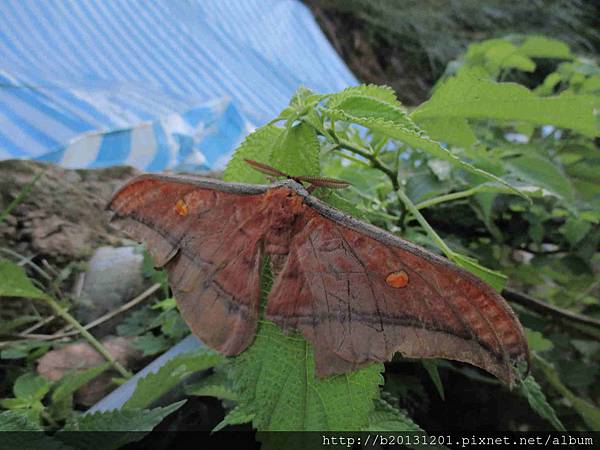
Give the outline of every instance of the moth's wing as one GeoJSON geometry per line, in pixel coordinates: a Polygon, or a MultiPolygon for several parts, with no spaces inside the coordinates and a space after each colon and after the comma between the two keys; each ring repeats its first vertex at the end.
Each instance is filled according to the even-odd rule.
{"type": "Polygon", "coordinates": [[[337,217],[327,217],[317,213],[292,241],[287,261],[275,281],[269,297],[266,316],[286,330],[299,330],[315,347],[316,371],[319,376],[345,372],[375,361],[389,361],[397,350],[408,358],[443,358],[467,362],[484,369],[511,385],[514,378],[512,367],[517,360],[528,359],[528,349],[520,323],[504,299],[476,277],[441,258],[368,224],[344,217],[337,211],[337,217]],[[402,271],[409,278],[406,287],[392,287],[386,280],[391,273],[403,275],[402,271]]]}
{"type": "Polygon", "coordinates": [[[237,192],[245,190],[230,184],[190,178],[143,175],[129,182],[114,195],[107,208],[114,212],[111,222],[137,240],[145,244],[157,267],[165,267],[169,280],[182,315],[192,330],[205,344],[227,355],[239,354],[251,343],[255,333],[259,309],[262,239],[264,228],[260,212],[262,195],[257,188],[254,193],[237,192]]]}

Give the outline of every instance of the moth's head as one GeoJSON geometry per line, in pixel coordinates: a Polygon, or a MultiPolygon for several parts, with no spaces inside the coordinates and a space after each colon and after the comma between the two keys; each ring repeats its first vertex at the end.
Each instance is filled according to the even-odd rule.
{"type": "Polygon", "coordinates": [[[275,229],[280,229],[289,228],[295,221],[298,216],[302,215],[306,207],[304,204],[304,197],[309,195],[301,184],[291,180],[287,180],[274,184],[266,193],[265,199],[269,204],[269,216],[271,227],[275,229]]]}

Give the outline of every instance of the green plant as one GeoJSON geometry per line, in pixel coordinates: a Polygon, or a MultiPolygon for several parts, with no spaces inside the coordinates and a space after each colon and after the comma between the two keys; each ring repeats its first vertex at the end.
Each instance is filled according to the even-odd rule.
{"type": "MultiPolygon", "coordinates": [[[[515,40],[520,35],[536,34],[555,37],[578,52],[596,54],[600,49],[600,40],[597,3],[584,1],[538,0],[517,3],[501,0],[306,0],[337,50],[359,79],[364,82],[387,83],[395,89],[402,100],[410,105],[417,105],[428,95],[430,87],[441,77],[449,63],[463,53],[471,43],[508,35],[515,40]]],[[[543,60],[534,77],[541,75],[547,70],[543,60]]],[[[528,80],[520,75],[520,81],[528,80]]]]}
{"type": "MultiPolygon", "coordinates": [[[[431,382],[438,397],[448,398],[454,388],[443,381],[456,372],[474,385],[526,400],[546,426],[562,429],[599,430],[597,399],[600,347],[597,341],[600,334],[597,276],[600,210],[597,111],[600,107],[597,65],[574,56],[562,43],[539,37],[517,41],[495,40],[474,45],[462,61],[439,82],[431,99],[410,112],[402,106],[391,89],[378,86],[355,86],[338,93],[321,95],[301,87],[278,117],[246,138],[224,171],[224,180],[266,184],[267,178],[244,163],[245,157],[264,162],[292,175],[322,175],[348,180],[353,187],[337,192],[320,189],[314,193],[330,204],[440,253],[488,282],[514,304],[526,329],[533,356],[532,373],[512,393],[502,392],[496,380],[469,367],[436,360],[406,361],[398,357],[382,377],[384,366],[376,363],[351,373],[317,380],[311,345],[298,336],[285,336],[274,324],[261,320],[253,345],[237,358],[225,358],[207,349],[178,356],[157,373],[141,380],[135,393],[114,421],[131,419],[130,411],[145,411],[155,400],[194,371],[213,370],[207,378],[184,388],[189,395],[210,395],[222,399],[229,412],[215,430],[236,424],[251,423],[259,432],[281,430],[365,430],[420,431],[419,421],[412,418],[420,410],[409,402],[416,397],[424,405],[430,402],[424,385],[431,382]],[[555,70],[535,89],[501,81],[510,70],[529,74],[540,56],[555,61],[555,70]],[[424,377],[412,376],[393,369],[396,364],[423,366],[424,377]],[[544,300],[536,303],[522,292],[544,300]]],[[[120,334],[145,336],[139,345],[149,354],[163,349],[181,330],[172,300],[166,294],[162,302],[131,315],[120,329],[120,334]]],[[[51,387],[28,376],[20,382],[40,387],[4,401],[6,424],[21,421],[28,426],[38,426],[51,387]]],[[[7,295],[46,297],[10,265],[3,265],[7,280],[22,279],[7,295]]],[[[267,264],[263,270],[263,301],[271,285],[267,264]]],[[[259,435],[268,444],[281,447],[285,443],[272,441],[274,435],[259,435]]],[[[54,410],[64,411],[64,395],[54,410]]]]}
{"type": "Polygon", "coordinates": [[[0,414],[0,431],[42,431],[47,428],[60,431],[53,437],[43,434],[26,434],[8,435],[12,446],[27,444],[27,448],[39,447],[68,449],[79,447],[82,441],[65,431],[127,431],[131,433],[114,433],[114,439],[98,442],[91,438],[84,448],[118,448],[127,443],[140,439],[166,416],[180,407],[186,402],[178,402],[163,408],[147,409],[133,407],[123,412],[117,411],[84,415],[73,411],[73,395],[78,389],[98,376],[111,366],[127,379],[130,375],[89,332],[68,313],[65,307],[52,297],[35,287],[22,268],[7,260],[0,260],[0,297],[22,297],[40,300],[49,305],[56,313],[70,324],[102,355],[106,358],[107,362],[99,366],[68,373],[55,383],[31,372],[25,372],[16,379],[12,389],[14,397],[1,399],[0,406],[8,410],[0,414]]]}
{"type": "MultiPolygon", "coordinates": [[[[325,200],[354,214],[362,215],[379,225],[444,253],[447,257],[502,290],[509,276],[513,285],[526,288],[550,302],[582,311],[593,302],[593,292],[597,292],[590,263],[597,258],[598,220],[598,172],[583,167],[598,166],[594,138],[599,134],[595,116],[600,100],[595,91],[575,92],[565,76],[562,89],[552,95],[496,80],[507,69],[531,70],[538,56],[575,60],[563,43],[535,36],[517,45],[499,39],[474,46],[467,55],[475,55],[484,47],[483,56],[466,58],[465,68],[441,81],[431,99],[410,113],[398,103],[391,89],[373,86],[357,86],[336,94],[320,95],[301,88],[278,118],[249,136],[233,157],[223,176],[227,181],[266,182],[263,176],[243,164],[244,157],[267,163],[293,175],[328,175],[352,181],[353,189],[339,194],[319,192],[325,200]],[[551,285],[574,298],[568,305],[544,291],[551,285]],[[553,268],[562,263],[577,282],[572,284],[553,268]],[[568,265],[571,258],[578,258],[577,271],[568,265]]],[[[285,337],[273,324],[261,323],[254,345],[233,362],[232,378],[239,402],[225,423],[251,420],[257,430],[306,429],[375,429],[379,425],[368,419],[378,413],[372,400],[378,398],[381,366],[377,364],[350,374],[318,381],[312,374],[312,347],[297,336],[285,337]],[[349,408],[353,414],[342,414],[349,408]]],[[[517,390],[525,395],[534,410],[560,430],[563,426],[532,377],[517,390]]],[[[524,310],[524,323],[542,333],[556,327],[524,310]]],[[[570,403],[589,426],[597,408],[586,402],[587,413],[577,406],[579,399],[570,403]]],[[[428,372],[443,393],[436,364],[428,363],[428,372]]],[[[584,370],[597,372],[597,359],[591,358],[584,370]]],[[[532,342],[533,352],[546,352],[551,349],[538,343],[532,342]]],[[[395,416],[398,431],[405,428],[402,412],[395,416]]],[[[556,374],[550,366],[536,375],[556,374]]],[[[587,335],[591,340],[598,336],[598,326],[587,335]]],[[[582,393],[595,388],[586,383],[582,393]]]]}

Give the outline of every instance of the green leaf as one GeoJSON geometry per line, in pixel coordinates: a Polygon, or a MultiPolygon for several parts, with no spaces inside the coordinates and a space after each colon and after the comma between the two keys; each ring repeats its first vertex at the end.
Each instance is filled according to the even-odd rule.
{"type": "Polygon", "coordinates": [[[345,98],[335,104],[335,109],[343,111],[352,116],[368,119],[371,118],[379,118],[385,120],[397,122],[401,122],[406,119],[407,114],[405,109],[371,97],[357,95],[345,98]]]}
{"type": "Polygon", "coordinates": [[[146,410],[142,409],[120,410],[114,410],[107,412],[98,412],[91,414],[85,414],[69,420],[62,430],[56,433],[55,437],[77,448],[84,448],[88,450],[110,450],[120,448],[128,443],[138,441],[156,426],[168,415],[180,408],[187,401],[185,400],[163,407],[146,410]],[[98,434],[92,432],[102,432],[102,439],[98,439],[98,434]],[[65,433],[74,431],[89,433],[65,433]]]}
{"type": "Polygon", "coordinates": [[[176,308],[176,299],[172,297],[170,297],[154,303],[151,307],[151,309],[158,309],[162,311],[166,311],[175,310],[176,308]]]}
{"type": "Polygon", "coordinates": [[[373,400],[378,394],[378,386],[383,382],[380,373],[383,368],[382,364],[373,364],[365,368],[346,374],[319,379],[315,377],[314,356],[312,346],[299,337],[285,336],[278,327],[269,322],[262,322],[253,345],[235,360],[233,368],[233,376],[240,403],[248,413],[254,414],[253,423],[256,428],[263,431],[340,430],[359,430],[367,424],[369,415],[373,407],[373,400]]]}
{"type": "Polygon", "coordinates": [[[174,340],[179,340],[186,336],[190,332],[189,328],[181,316],[178,310],[174,309],[163,312],[159,317],[160,325],[160,330],[162,334],[168,337],[171,342],[174,340]]]}
{"type": "Polygon", "coordinates": [[[427,371],[439,394],[443,401],[445,398],[444,389],[439,373],[438,369],[437,360],[433,359],[422,359],[421,362],[424,367],[427,371]]]}
{"type": "Polygon", "coordinates": [[[587,234],[591,230],[592,226],[591,222],[580,220],[577,218],[569,218],[561,229],[567,240],[572,248],[576,246],[587,234]]]}
{"type": "Polygon", "coordinates": [[[544,79],[543,83],[539,85],[535,88],[534,92],[540,95],[550,95],[554,93],[555,88],[561,81],[561,76],[555,72],[553,72],[544,79]]]}
{"type": "Polygon", "coordinates": [[[0,450],[12,450],[16,449],[31,450],[73,450],[80,447],[70,447],[58,440],[42,432],[43,430],[38,423],[31,420],[28,414],[17,411],[4,411],[0,413],[0,450]]]}
{"type": "Polygon", "coordinates": [[[320,171],[319,152],[320,148],[314,128],[308,124],[303,122],[287,128],[274,146],[268,163],[272,166],[285,173],[290,175],[303,176],[316,176],[320,175],[320,171]]]}
{"type": "Polygon", "coordinates": [[[532,72],[535,70],[535,64],[527,55],[520,52],[517,46],[505,39],[490,39],[479,43],[471,44],[468,49],[465,59],[467,64],[465,68],[458,73],[464,75],[466,69],[471,69],[479,67],[485,68],[491,75],[496,76],[500,69],[515,69],[523,71],[532,72]]]}
{"type": "Polygon", "coordinates": [[[484,170],[478,168],[462,160],[441,145],[427,136],[413,124],[407,126],[377,118],[370,118],[366,119],[353,116],[341,110],[324,109],[324,112],[334,118],[352,123],[356,123],[366,127],[373,131],[403,142],[413,148],[421,149],[429,153],[436,158],[447,161],[456,166],[490,181],[497,182],[504,185],[514,193],[528,199],[527,196],[511,185],[504,180],[484,170]]]}
{"type": "Polygon", "coordinates": [[[114,410],[106,412],[97,412],[90,414],[84,414],[69,421],[65,426],[62,431],[151,431],[165,417],[178,409],[186,403],[186,399],[164,407],[159,407],[152,409],[132,409],[114,410]]]}
{"type": "Polygon", "coordinates": [[[567,177],[559,170],[557,166],[542,156],[531,154],[527,154],[514,158],[506,159],[506,166],[514,173],[526,182],[534,184],[543,188],[566,200],[573,199],[573,189],[567,177]]]}
{"type": "Polygon", "coordinates": [[[0,321],[0,335],[5,335],[10,333],[22,326],[29,323],[39,320],[39,316],[23,315],[18,317],[11,320],[5,321],[0,321]]]}
{"type": "Polygon", "coordinates": [[[598,104],[598,100],[591,96],[577,95],[567,93],[550,97],[540,97],[523,86],[513,83],[498,83],[488,80],[465,76],[450,78],[436,90],[432,98],[424,103],[411,113],[412,119],[418,123],[422,120],[457,118],[472,119],[522,120],[537,125],[553,125],[574,130],[590,137],[596,136],[598,131],[595,121],[594,109],[598,104]]]}
{"type": "Polygon", "coordinates": [[[153,355],[164,351],[169,348],[169,341],[162,335],[157,336],[151,333],[148,333],[143,335],[136,338],[133,342],[132,346],[137,349],[142,351],[144,356],[153,355]]]}
{"type": "Polygon", "coordinates": [[[29,416],[30,420],[37,420],[44,409],[44,405],[42,401],[50,389],[51,383],[47,380],[31,372],[27,372],[19,377],[15,382],[13,386],[13,392],[16,398],[7,398],[0,400],[0,406],[13,410],[22,410],[29,416]]]}
{"type": "Polygon", "coordinates": [[[560,431],[566,431],[563,424],[558,418],[554,410],[547,400],[539,385],[531,374],[523,380],[520,386],[520,391],[522,394],[528,401],[533,410],[541,417],[549,421],[554,427],[556,429],[560,431]]]}
{"type": "MultiPolygon", "coordinates": [[[[14,410],[24,410],[35,409],[39,412],[43,407],[43,406],[39,400],[32,401],[27,399],[21,398],[6,398],[4,399],[0,399],[0,406],[7,409],[14,410]]],[[[34,417],[35,413],[31,416],[34,417]]]]}
{"type": "Polygon", "coordinates": [[[31,281],[27,276],[23,268],[5,259],[0,259],[0,297],[22,297],[35,299],[48,300],[50,297],[46,294],[34,286],[31,281]]]}
{"type": "Polygon", "coordinates": [[[237,396],[226,373],[221,370],[214,373],[192,384],[185,386],[184,390],[187,395],[204,396],[210,396],[225,400],[237,400],[237,396]]]}
{"type": "Polygon", "coordinates": [[[534,356],[535,361],[542,371],[546,379],[553,388],[569,401],[573,408],[577,412],[592,431],[600,431],[600,409],[588,401],[577,396],[562,383],[556,369],[547,361],[535,353],[534,356]]]}
{"type": "Polygon", "coordinates": [[[4,411],[0,413],[0,432],[17,431],[43,431],[38,422],[31,421],[28,415],[19,411],[4,411]]]}
{"type": "Polygon", "coordinates": [[[198,371],[205,370],[223,362],[224,357],[214,351],[207,348],[202,348],[195,351],[182,354],[170,360],[155,373],[150,373],[138,381],[135,391],[128,401],[124,405],[124,409],[132,409],[148,407],[152,402],[159,398],[170,390],[177,384],[186,377],[198,371]]]}
{"type": "Polygon", "coordinates": [[[528,36],[519,47],[519,52],[530,57],[541,58],[550,58],[571,59],[571,53],[567,44],[559,40],[548,38],[544,36],[528,36]]]}
{"type": "Polygon", "coordinates": [[[266,184],[268,180],[265,175],[253,169],[243,161],[246,159],[250,159],[267,164],[271,164],[271,155],[275,147],[277,146],[285,131],[284,129],[272,125],[268,125],[260,128],[248,135],[235,152],[224,170],[223,177],[224,181],[243,181],[247,183],[260,184],[266,184]]]}
{"type": "Polygon", "coordinates": [[[401,105],[397,98],[395,91],[391,87],[369,84],[349,87],[338,93],[330,95],[326,105],[331,108],[337,108],[339,104],[350,98],[357,97],[368,98],[382,102],[390,106],[397,107],[401,107],[401,105]]]}
{"type": "Polygon", "coordinates": [[[289,103],[290,107],[291,107],[297,110],[312,106],[319,102],[324,96],[316,93],[310,89],[304,86],[300,86],[293,95],[289,103]]]}
{"type": "Polygon", "coordinates": [[[596,94],[600,93],[600,75],[593,75],[586,79],[581,87],[581,92],[583,93],[596,94]]]}
{"type": "Polygon", "coordinates": [[[234,401],[238,399],[237,394],[229,387],[225,385],[221,384],[195,384],[190,386],[186,386],[185,391],[186,395],[199,396],[205,396],[214,397],[223,400],[230,400],[234,401]]]}
{"type": "Polygon", "coordinates": [[[221,422],[214,427],[212,431],[216,432],[221,430],[227,426],[232,425],[238,425],[245,424],[253,420],[254,416],[254,413],[250,412],[246,405],[242,406],[239,405],[234,408],[228,412],[228,413],[221,422]]]}
{"type": "Polygon", "coordinates": [[[31,372],[27,372],[19,377],[15,382],[13,389],[14,396],[31,402],[41,400],[48,392],[51,386],[51,382],[40,376],[31,372]]]}
{"type": "Polygon", "coordinates": [[[424,430],[416,424],[412,420],[405,412],[394,407],[385,401],[380,399],[375,402],[376,405],[374,410],[369,417],[369,425],[363,430],[375,432],[381,431],[400,432],[417,432],[424,433],[424,430]]]}
{"type": "Polygon", "coordinates": [[[477,139],[473,130],[466,119],[450,117],[445,118],[425,119],[419,121],[419,125],[434,139],[460,147],[469,147],[475,143],[477,139]]]}
{"type": "Polygon", "coordinates": [[[572,339],[571,344],[583,355],[590,358],[596,353],[600,351],[600,342],[596,341],[591,341],[579,339],[572,339]]]}
{"type": "Polygon", "coordinates": [[[108,362],[101,365],[83,370],[69,373],[61,378],[57,383],[51,395],[51,401],[50,410],[52,417],[56,420],[60,420],[68,417],[72,409],[73,395],[76,391],[97,377],[112,365],[108,362]]]}
{"type": "Polygon", "coordinates": [[[544,337],[539,331],[532,330],[526,327],[525,327],[524,331],[527,339],[530,350],[540,352],[551,350],[554,346],[552,342],[544,337]]]}
{"type": "Polygon", "coordinates": [[[557,365],[562,379],[564,379],[567,386],[577,390],[584,390],[594,385],[598,381],[600,374],[600,367],[596,364],[587,363],[579,359],[574,360],[569,360],[557,361],[557,365]]]}

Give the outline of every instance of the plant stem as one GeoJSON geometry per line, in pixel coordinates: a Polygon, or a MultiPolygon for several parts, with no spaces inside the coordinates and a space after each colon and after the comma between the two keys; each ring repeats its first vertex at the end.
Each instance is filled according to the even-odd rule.
{"type": "Polygon", "coordinates": [[[600,328],[600,320],[572,312],[547,303],[523,293],[510,289],[504,289],[501,294],[508,300],[521,305],[529,309],[545,315],[550,315],[557,318],[570,321],[587,326],[593,327],[599,330],[600,328]]]}
{"type": "Polygon", "coordinates": [[[0,214],[0,223],[9,215],[13,208],[19,204],[29,193],[35,184],[44,173],[45,172],[40,172],[24,187],[7,207],[7,208],[3,210],[0,214]]]}
{"type": "Polygon", "coordinates": [[[337,138],[337,146],[346,149],[363,157],[371,163],[372,167],[381,171],[386,174],[390,180],[393,186],[394,190],[400,189],[399,182],[396,174],[393,170],[388,167],[377,157],[373,154],[358,147],[353,144],[342,139],[337,138]]]}
{"type": "Polygon", "coordinates": [[[47,411],[43,410],[41,412],[41,417],[42,415],[43,419],[47,421],[50,426],[54,429],[56,429],[60,428],[58,424],[51,416],[47,411]]]}
{"type": "Polygon", "coordinates": [[[417,209],[423,209],[441,203],[471,196],[480,190],[476,187],[462,191],[455,192],[439,196],[426,200],[415,205],[417,209]]]}
{"type": "Polygon", "coordinates": [[[76,329],[89,343],[96,350],[119,372],[119,374],[125,378],[129,378],[133,375],[129,372],[116,360],[113,357],[103,345],[92,335],[71,315],[52,298],[48,297],[44,300],[53,308],[56,313],[76,329]]]}
{"type": "Polygon", "coordinates": [[[339,148],[333,148],[334,151],[338,150],[338,154],[342,157],[348,160],[363,166],[370,168],[371,166],[364,161],[345,153],[339,151],[339,148]]]}
{"type": "MultiPolygon", "coordinates": [[[[146,299],[163,286],[159,283],[156,283],[141,294],[125,304],[119,307],[83,326],[84,329],[89,330],[94,327],[103,323],[121,313],[130,309],[146,299]]],[[[50,335],[39,334],[35,335],[23,332],[18,335],[19,337],[43,340],[52,340],[72,336],[79,334],[78,330],[69,331],[72,326],[66,325],[64,329],[54,334],[50,335]]]]}
{"type": "MultiPolygon", "coordinates": [[[[402,212],[400,216],[400,226],[402,224],[404,213],[406,209],[412,213],[419,223],[442,251],[449,259],[453,259],[454,253],[429,224],[419,211],[419,210],[404,192],[400,185],[397,173],[388,167],[378,158],[374,155],[334,135],[337,141],[336,145],[341,148],[344,148],[365,158],[371,163],[372,167],[381,171],[387,175],[391,182],[400,204],[402,208],[402,212]]],[[[463,193],[453,193],[458,194],[466,195],[463,193]]]]}
{"type": "MultiPolygon", "coordinates": [[[[346,141],[337,137],[335,133],[331,133],[336,141],[335,145],[339,148],[343,148],[349,151],[357,154],[363,157],[369,161],[372,167],[381,171],[388,177],[392,185],[394,191],[398,192],[401,187],[398,178],[397,172],[391,169],[380,160],[377,156],[346,141]]],[[[397,218],[397,224],[402,230],[404,221],[405,209],[405,204],[399,199],[400,213],[397,218]]]]}
{"type": "Polygon", "coordinates": [[[454,255],[453,251],[451,250],[443,240],[435,231],[422,215],[412,201],[407,196],[402,189],[398,189],[397,194],[405,206],[413,215],[417,220],[421,226],[425,229],[429,236],[434,240],[436,244],[450,260],[454,255]]]}

